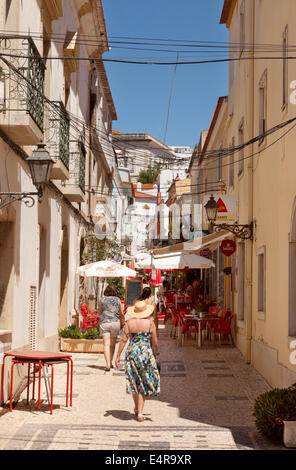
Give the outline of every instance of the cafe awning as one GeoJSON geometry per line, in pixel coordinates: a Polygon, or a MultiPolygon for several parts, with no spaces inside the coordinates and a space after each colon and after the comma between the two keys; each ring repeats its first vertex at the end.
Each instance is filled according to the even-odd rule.
{"type": "Polygon", "coordinates": [[[196,269],[208,269],[215,266],[212,261],[204,257],[198,255],[194,253],[184,252],[177,252],[169,254],[161,255],[154,257],[150,257],[140,262],[136,263],[136,269],[144,269],[155,268],[161,270],[173,270],[196,269]]]}
{"type": "Polygon", "coordinates": [[[168,255],[173,255],[177,253],[191,252],[197,254],[205,248],[214,249],[221,243],[219,242],[232,235],[227,231],[223,231],[211,234],[192,240],[170,246],[157,249],[153,250],[153,256],[156,257],[167,254],[168,255]]]}
{"type": "Polygon", "coordinates": [[[212,260],[206,258],[192,253],[181,253],[177,253],[174,255],[169,255],[160,257],[156,257],[152,259],[152,263],[155,268],[161,270],[173,270],[196,269],[209,269],[216,266],[215,265],[212,260]]]}

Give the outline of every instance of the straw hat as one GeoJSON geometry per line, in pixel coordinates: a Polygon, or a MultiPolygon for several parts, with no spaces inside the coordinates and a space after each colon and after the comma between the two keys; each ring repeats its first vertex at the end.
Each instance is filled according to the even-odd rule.
{"type": "Polygon", "coordinates": [[[146,318],[152,315],[152,314],[154,310],[154,305],[150,305],[148,304],[144,301],[137,301],[134,306],[128,308],[127,310],[127,314],[134,318],[146,318]]]}

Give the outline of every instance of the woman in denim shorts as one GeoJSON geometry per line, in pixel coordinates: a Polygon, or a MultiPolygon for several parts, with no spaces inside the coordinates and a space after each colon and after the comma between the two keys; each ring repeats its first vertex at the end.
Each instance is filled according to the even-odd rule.
{"type": "Polygon", "coordinates": [[[120,300],[117,296],[115,289],[111,286],[107,286],[104,292],[104,296],[100,301],[98,307],[98,312],[100,316],[100,331],[103,338],[104,350],[104,355],[106,363],[105,371],[110,371],[110,368],[113,368],[112,362],[115,349],[116,339],[120,330],[124,323],[124,317],[120,300]]]}

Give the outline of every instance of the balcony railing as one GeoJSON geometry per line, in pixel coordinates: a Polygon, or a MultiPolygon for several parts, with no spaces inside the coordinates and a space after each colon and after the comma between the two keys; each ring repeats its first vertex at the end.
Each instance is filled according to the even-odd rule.
{"type": "Polygon", "coordinates": [[[76,148],[75,150],[70,153],[69,169],[70,173],[70,179],[71,183],[77,186],[85,193],[85,168],[86,152],[85,147],[81,140],[76,142],[72,142],[76,148]]]}
{"type": "Polygon", "coordinates": [[[79,175],[78,184],[80,188],[84,193],[85,191],[85,174],[86,156],[86,152],[84,144],[80,141],[78,142],[79,154],[79,175]]]}
{"type": "Polygon", "coordinates": [[[47,136],[46,141],[48,150],[51,156],[56,163],[60,159],[68,171],[69,169],[70,143],[70,121],[68,113],[64,106],[62,102],[54,102],[55,107],[49,109],[48,123],[47,136]]]}
{"type": "Polygon", "coordinates": [[[70,141],[69,170],[69,180],[62,185],[64,186],[63,191],[64,195],[72,202],[83,202],[85,199],[85,178],[86,156],[86,152],[84,144],[81,138],[78,140],[70,141]]]}
{"type": "Polygon", "coordinates": [[[22,37],[4,36],[0,36],[0,53],[3,54],[5,59],[13,65],[25,78],[23,78],[11,67],[2,62],[2,77],[4,78],[5,90],[4,97],[2,97],[0,110],[5,113],[12,111],[17,112],[24,111],[29,114],[41,131],[43,131],[44,121],[44,101],[43,97],[44,89],[45,65],[32,39],[27,36],[22,37]]]}

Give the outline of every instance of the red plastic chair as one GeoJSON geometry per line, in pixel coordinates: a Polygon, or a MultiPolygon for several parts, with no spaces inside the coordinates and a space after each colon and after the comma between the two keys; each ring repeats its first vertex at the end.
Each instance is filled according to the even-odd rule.
{"type": "Polygon", "coordinates": [[[199,323],[188,319],[182,314],[180,314],[180,318],[181,328],[179,340],[178,345],[182,344],[182,347],[185,343],[185,338],[187,334],[198,334],[199,332],[199,323]]]}
{"type": "Polygon", "coordinates": [[[218,306],[213,306],[209,307],[208,315],[217,317],[217,320],[209,320],[207,322],[207,326],[209,329],[213,328],[216,322],[219,319],[218,314],[220,310],[220,307],[218,306]]]}
{"type": "Polygon", "coordinates": [[[224,308],[222,311],[220,316],[219,319],[222,320],[226,319],[226,317],[229,317],[231,313],[229,309],[228,308],[224,308]]]}
{"type": "Polygon", "coordinates": [[[85,330],[92,328],[96,328],[98,324],[99,320],[99,316],[97,312],[95,311],[91,311],[88,306],[89,305],[85,304],[80,307],[80,312],[83,318],[82,324],[81,327],[84,331],[85,330]]]}
{"type": "Polygon", "coordinates": [[[162,305],[160,310],[157,314],[158,321],[159,320],[164,320],[164,323],[166,323],[167,317],[166,310],[164,306],[162,305]]]}
{"type": "Polygon", "coordinates": [[[211,315],[218,315],[219,311],[220,311],[220,307],[218,306],[210,306],[208,312],[211,315]]]}
{"type": "Polygon", "coordinates": [[[177,330],[180,325],[180,318],[177,312],[177,311],[173,306],[170,310],[172,317],[172,326],[170,334],[170,336],[175,338],[177,330]]]}
{"type": "Polygon", "coordinates": [[[234,344],[231,331],[231,324],[233,317],[234,319],[234,313],[229,313],[231,314],[224,319],[218,319],[215,323],[212,329],[212,331],[214,335],[214,343],[215,341],[215,335],[218,334],[219,336],[219,345],[221,342],[221,335],[227,336],[229,337],[230,335],[231,343],[233,346],[234,344]]]}

